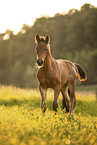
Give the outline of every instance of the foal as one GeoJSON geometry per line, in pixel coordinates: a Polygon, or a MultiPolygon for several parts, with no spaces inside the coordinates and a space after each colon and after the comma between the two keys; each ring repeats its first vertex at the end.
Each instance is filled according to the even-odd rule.
{"type": "Polygon", "coordinates": [[[58,101],[59,93],[61,92],[63,97],[66,102],[67,105],[69,109],[70,114],[74,113],[73,112],[73,108],[74,108],[76,103],[75,92],[76,80],[78,76],[80,81],[85,81],[87,78],[86,72],[85,71],[80,65],[72,63],[71,61],[65,60],[56,60],[52,58],[50,51],[50,39],[48,35],[47,35],[44,37],[43,37],[38,34],[36,34],[35,38],[37,45],[36,43],[36,48],[35,48],[37,56],[37,64],[42,67],[38,68],[37,76],[39,83],[39,88],[41,95],[42,98],[41,103],[41,108],[43,112],[43,114],[46,110],[46,93],[48,88],[52,88],[54,91],[54,97],[53,106],[53,110],[56,111],[58,110],[58,101]],[[68,91],[68,87],[70,91],[70,95],[69,97],[68,91]]]}

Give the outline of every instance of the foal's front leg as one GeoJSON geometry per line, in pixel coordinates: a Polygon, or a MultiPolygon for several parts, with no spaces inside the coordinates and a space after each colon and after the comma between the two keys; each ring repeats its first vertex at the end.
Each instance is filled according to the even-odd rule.
{"type": "Polygon", "coordinates": [[[47,90],[42,88],[40,85],[39,88],[41,95],[41,108],[43,113],[45,113],[46,109],[46,94],[47,90]]]}
{"type": "Polygon", "coordinates": [[[55,88],[54,91],[54,97],[53,106],[53,110],[57,112],[58,110],[58,99],[60,91],[60,89],[59,88],[55,88]]]}

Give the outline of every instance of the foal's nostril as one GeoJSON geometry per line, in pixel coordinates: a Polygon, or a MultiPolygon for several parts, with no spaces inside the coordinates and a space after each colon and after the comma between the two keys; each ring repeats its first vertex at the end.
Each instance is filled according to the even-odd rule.
{"type": "Polygon", "coordinates": [[[41,60],[42,65],[43,64],[43,60],[41,60]]]}
{"type": "Polygon", "coordinates": [[[42,59],[38,59],[37,62],[37,63],[40,67],[43,63],[43,60],[42,59]]]}

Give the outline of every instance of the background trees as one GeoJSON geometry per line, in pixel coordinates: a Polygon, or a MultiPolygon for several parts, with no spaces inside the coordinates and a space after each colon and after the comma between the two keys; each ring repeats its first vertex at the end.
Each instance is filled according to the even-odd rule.
{"type": "Polygon", "coordinates": [[[32,87],[37,87],[36,72],[37,69],[36,64],[36,56],[34,48],[35,48],[35,42],[34,38],[36,33],[40,33],[38,34],[43,35],[49,34],[51,39],[51,49],[52,55],[55,59],[59,58],[68,59],[81,65],[82,65],[87,72],[88,76],[88,80],[82,84],[86,85],[85,84],[91,85],[92,84],[97,84],[97,74],[96,76],[97,70],[97,8],[89,4],[86,4],[81,7],[80,11],[78,11],[74,9],[70,10],[67,14],[57,14],[52,18],[40,17],[42,18],[36,19],[36,20],[33,26],[31,27],[25,24],[17,35],[14,35],[12,31],[8,30],[3,34],[0,34],[0,83],[9,85],[12,84],[16,86],[29,88],[32,87]]]}

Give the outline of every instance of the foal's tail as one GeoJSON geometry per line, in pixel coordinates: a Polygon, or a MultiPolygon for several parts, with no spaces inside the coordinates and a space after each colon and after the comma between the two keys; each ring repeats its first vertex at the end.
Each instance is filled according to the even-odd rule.
{"type": "Polygon", "coordinates": [[[86,71],[82,68],[83,67],[78,64],[74,63],[75,67],[76,66],[78,70],[78,76],[80,81],[84,81],[88,78],[87,77],[86,71]]]}

